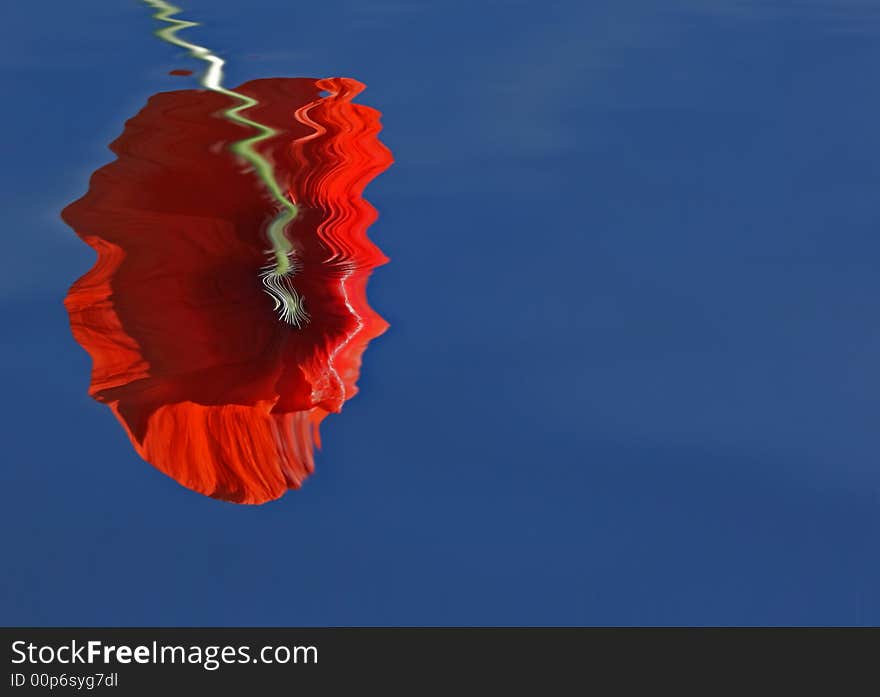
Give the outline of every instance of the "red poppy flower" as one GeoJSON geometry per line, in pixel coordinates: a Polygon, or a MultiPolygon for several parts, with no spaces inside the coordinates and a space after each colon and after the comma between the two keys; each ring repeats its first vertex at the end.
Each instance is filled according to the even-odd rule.
{"type": "Polygon", "coordinates": [[[74,336],[94,359],[90,394],[113,409],[142,457],[186,487],[210,496],[241,503],[263,503],[299,486],[313,470],[313,449],[321,420],[355,394],[363,350],[388,326],[367,304],[365,290],[370,271],[387,260],[366,236],[366,229],[376,218],[375,210],[360,197],[367,183],[393,162],[389,151],[377,140],[380,112],[350,101],[364,86],[351,79],[264,79],[246,83],[234,90],[257,101],[245,116],[277,131],[254,148],[272,166],[276,181],[300,210],[286,232],[297,256],[296,288],[311,319],[299,327],[281,321],[261,281],[268,243],[264,231],[279,209],[256,173],[228,151],[228,145],[252,136],[251,129],[219,116],[232,106],[228,96],[202,89],[155,94],[111,146],[118,159],[94,172],[87,195],[64,209],[62,217],[99,254],[95,267],[72,286],[65,301],[74,336]]]}

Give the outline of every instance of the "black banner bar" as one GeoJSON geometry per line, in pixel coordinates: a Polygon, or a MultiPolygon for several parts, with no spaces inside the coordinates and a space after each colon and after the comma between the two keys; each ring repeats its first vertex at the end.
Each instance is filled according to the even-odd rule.
{"type": "Polygon", "coordinates": [[[828,679],[834,685],[864,669],[871,671],[870,686],[877,682],[873,674],[880,635],[875,629],[630,629],[544,628],[372,628],[65,629],[1,628],[8,663],[1,694],[103,694],[114,695],[237,694],[241,695],[292,694],[307,688],[310,694],[337,694],[343,689],[373,694],[385,689],[421,694],[442,688],[468,694],[478,689],[512,689],[544,695],[591,691],[601,684],[635,688],[647,681],[657,686],[696,683],[707,687],[732,686],[762,688],[789,685],[794,678],[811,677],[813,687],[828,679]]]}

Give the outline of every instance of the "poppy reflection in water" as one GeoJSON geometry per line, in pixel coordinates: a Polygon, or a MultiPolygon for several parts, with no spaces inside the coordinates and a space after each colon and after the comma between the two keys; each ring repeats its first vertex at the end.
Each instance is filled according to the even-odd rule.
{"type": "Polygon", "coordinates": [[[378,140],[380,112],[352,102],[364,85],[352,79],[273,78],[250,81],[233,90],[255,102],[244,113],[249,120],[265,125],[270,136],[252,144],[256,155],[271,165],[276,184],[296,207],[296,214],[283,228],[296,267],[295,284],[309,318],[298,325],[282,320],[266,290],[267,232],[280,211],[258,173],[230,149],[254,135],[252,127],[221,116],[235,106],[229,95],[200,88],[155,94],[110,147],[118,159],[95,172],[86,195],[63,210],[63,219],[99,254],[95,267],[72,286],[65,301],[74,336],[94,360],[90,394],[113,409],[140,456],[185,486],[203,494],[239,503],[263,503],[299,486],[314,469],[313,452],[321,420],[355,394],[363,350],[388,326],[366,303],[366,284],[372,269],[388,260],[365,236],[377,213],[360,195],[368,182],[392,163],[391,154],[378,140]]]}

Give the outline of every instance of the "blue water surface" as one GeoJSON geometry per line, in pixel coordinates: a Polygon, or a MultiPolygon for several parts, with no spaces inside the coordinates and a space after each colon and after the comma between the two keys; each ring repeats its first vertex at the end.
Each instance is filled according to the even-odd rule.
{"type": "Polygon", "coordinates": [[[360,394],[325,422],[317,472],[303,489],[262,507],[239,507],[193,494],[141,461],[111,413],[86,395],[91,361],[70,335],[62,299],[70,283],[92,266],[94,255],[58,218],[59,209],[85,191],[89,173],[113,157],[106,147],[151,93],[197,84],[166,72],[198,65],[151,34],[157,26],[143,3],[86,0],[75,3],[12,3],[0,29],[3,123],[0,388],[3,422],[0,623],[7,625],[877,624],[880,620],[880,269],[880,96],[880,0],[671,0],[579,0],[376,1],[181,0],[186,16],[203,24],[185,35],[228,59],[228,84],[275,76],[351,76],[369,85],[359,100],[380,109],[396,164],[367,188],[381,215],[370,234],[393,261],[372,276],[369,299],[393,326],[366,353],[360,394]]]}

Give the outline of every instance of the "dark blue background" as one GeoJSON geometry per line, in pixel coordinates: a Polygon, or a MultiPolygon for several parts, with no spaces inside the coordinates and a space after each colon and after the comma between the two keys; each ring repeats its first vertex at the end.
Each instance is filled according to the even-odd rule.
{"type": "Polygon", "coordinates": [[[199,66],[150,34],[157,26],[139,3],[15,3],[6,8],[0,43],[3,95],[3,253],[0,259],[2,472],[0,618],[3,624],[178,625],[521,624],[875,624],[880,621],[878,543],[880,516],[880,199],[877,195],[880,153],[880,2],[844,0],[780,3],[725,0],[505,2],[330,1],[185,2],[185,17],[204,23],[186,35],[228,58],[230,86],[255,77],[346,75],[369,84],[361,100],[384,111],[384,139],[398,162],[367,189],[382,216],[370,233],[393,262],[374,273],[370,298],[393,325],[366,353],[360,395],[326,422],[317,473],[305,488],[264,507],[238,507],[194,495],[139,460],[110,411],[86,397],[90,361],[71,338],[61,300],[69,284],[91,266],[93,255],[58,219],[59,208],[84,192],[89,173],[111,157],[105,146],[153,92],[195,85],[194,79],[167,77],[168,69],[199,66]]]}

